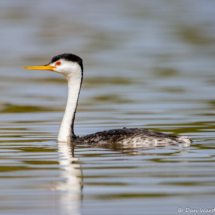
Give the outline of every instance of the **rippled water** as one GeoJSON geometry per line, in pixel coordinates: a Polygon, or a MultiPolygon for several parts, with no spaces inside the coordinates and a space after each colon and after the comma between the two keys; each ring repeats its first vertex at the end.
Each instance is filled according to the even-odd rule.
{"type": "Polygon", "coordinates": [[[42,215],[53,214],[91,214],[95,215],[108,214],[126,215],[135,214],[189,214],[193,209],[195,214],[203,214],[200,209],[214,209],[215,181],[214,163],[215,149],[214,139],[215,91],[214,71],[215,65],[215,3],[209,0],[185,1],[152,0],[154,1],[125,0],[100,2],[93,0],[89,2],[83,1],[47,1],[3,0],[0,4],[1,43],[0,74],[0,187],[0,213],[5,215],[38,214],[42,215]],[[172,146],[164,148],[107,149],[88,146],[73,146],[65,144],[57,144],[56,139],[66,103],[67,91],[66,81],[60,75],[47,71],[37,71],[23,70],[22,66],[47,64],[53,56],[64,52],[71,52],[81,56],[84,60],[84,78],[75,125],[75,134],[82,135],[106,129],[129,127],[145,128],[177,135],[188,135],[194,140],[193,144],[187,148],[172,146]]]}

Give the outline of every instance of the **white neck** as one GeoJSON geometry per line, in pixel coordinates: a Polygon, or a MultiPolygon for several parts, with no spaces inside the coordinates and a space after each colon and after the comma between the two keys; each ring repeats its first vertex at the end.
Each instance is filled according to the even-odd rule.
{"type": "Polygon", "coordinates": [[[73,128],[74,126],[74,121],[75,117],[76,109],[78,102],[79,94],[82,82],[82,75],[81,71],[77,73],[72,75],[65,75],[68,81],[68,96],[67,103],[64,115],[59,132],[58,137],[58,141],[61,142],[71,142],[72,138],[76,137],[75,136],[73,128]]]}

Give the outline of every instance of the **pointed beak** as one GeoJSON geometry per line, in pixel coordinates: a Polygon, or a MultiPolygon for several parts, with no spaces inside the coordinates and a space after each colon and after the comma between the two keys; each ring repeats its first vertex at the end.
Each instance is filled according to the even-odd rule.
{"type": "Polygon", "coordinates": [[[26,69],[39,70],[49,70],[53,71],[53,69],[57,68],[54,66],[46,65],[44,66],[36,66],[22,67],[22,68],[26,69]]]}

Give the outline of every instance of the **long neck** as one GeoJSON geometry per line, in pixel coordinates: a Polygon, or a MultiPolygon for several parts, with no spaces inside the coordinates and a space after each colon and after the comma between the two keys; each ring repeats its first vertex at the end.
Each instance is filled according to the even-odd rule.
{"type": "Polygon", "coordinates": [[[63,119],[61,125],[60,130],[58,136],[58,141],[61,142],[71,142],[72,138],[76,137],[75,136],[74,131],[74,122],[76,110],[78,102],[79,94],[82,82],[82,74],[80,73],[72,77],[70,76],[66,77],[68,81],[68,98],[66,107],[63,119]]]}

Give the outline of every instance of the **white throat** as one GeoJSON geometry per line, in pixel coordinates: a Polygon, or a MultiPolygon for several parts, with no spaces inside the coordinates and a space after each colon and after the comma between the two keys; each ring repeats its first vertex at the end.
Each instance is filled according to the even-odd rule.
{"type": "Polygon", "coordinates": [[[75,136],[73,128],[74,126],[74,121],[75,117],[76,109],[78,102],[79,94],[82,82],[82,72],[80,67],[78,66],[75,71],[70,74],[64,74],[67,79],[68,83],[68,96],[67,103],[64,115],[59,132],[57,141],[58,140],[60,142],[71,142],[72,138],[76,137],[75,136]]]}

